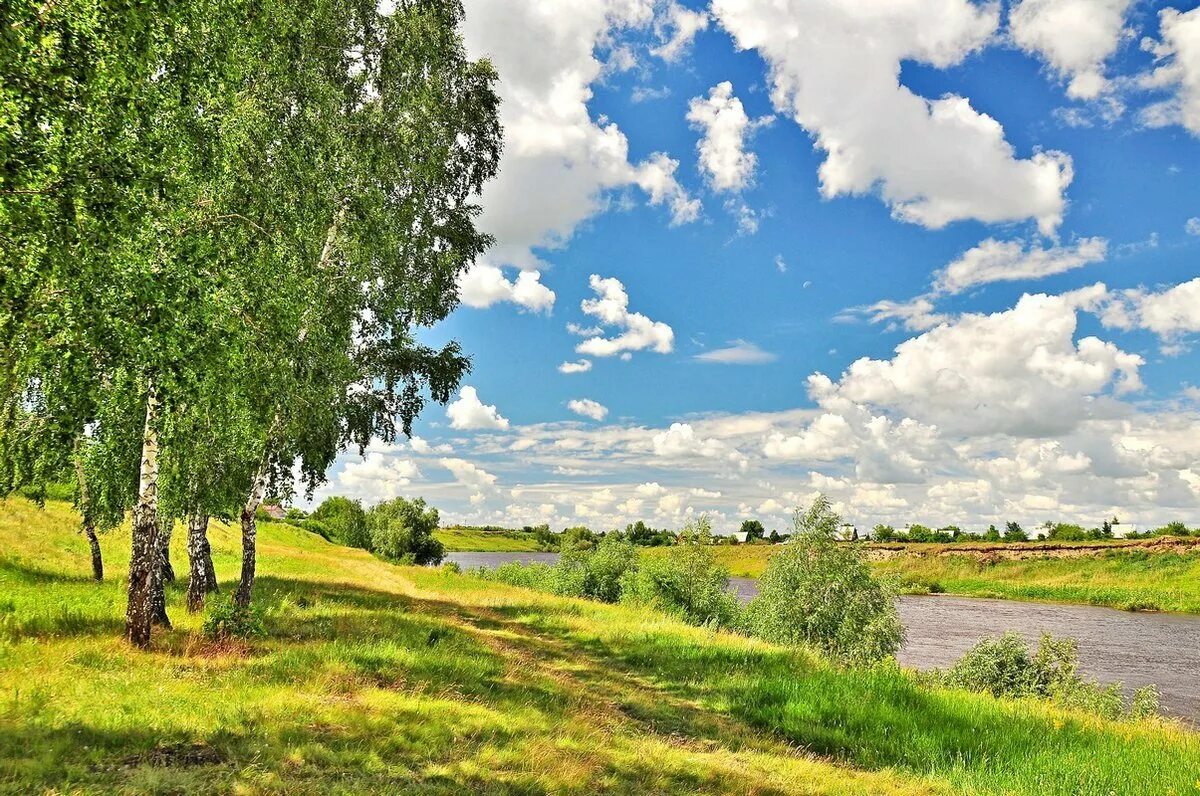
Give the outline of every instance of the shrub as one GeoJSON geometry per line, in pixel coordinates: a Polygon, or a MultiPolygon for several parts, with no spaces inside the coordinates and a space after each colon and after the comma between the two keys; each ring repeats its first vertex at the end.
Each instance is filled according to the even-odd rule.
{"type": "Polygon", "coordinates": [[[620,599],[623,581],[637,568],[637,553],[634,544],[615,535],[602,537],[594,550],[565,549],[554,569],[556,592],[567,596],[587,597],[605,602],[614,603],[620,599]]]}
{"type": "Polygon", "coordinates": [[[771,558],[759,584],[759,593],[747,608],[745,622],[751,633],[770,641],[788,644],[809,643],[846,662],[871,663],[896,654],[903,635],[896,608],[894,589],[875,578],[857,546],[836,544],[834,533],[841,522],[824,496],[819,496],[807,512],[795,515],[795,534],[785,548],[771,558]]]}
{"type": "Polygon", "coordinates": [[[729,591],[729,570],[717,562],[715,554],[707,540],[712,534],[707,516],[701,518],[685,530],[685,538],[694,540],[672,548],[665,556],[644,559],[623,586],[622,601],[648,605],[676,615],[692,624],[728,627],[737,625],[740,619],[740,607],[734,594],[729,591]]]}
{"type": "Polygon", "coordinates": [[[473,573],[480,578],[502,582],[510,585],[550,592],[556,592],[555,567],[539,562],[524,564],[514,561],[502,564],[494,568],[481,567],[473,573]]]}
{"type": "Polygon", "coordinates": [[[241,639],[260,638],[267,636],[261,610],[254,605],[242,607],[230,601],[220,600],[211,602],[206,613],[202,627],[202,634],[210,640],[223,641],[233,638],[241,639]]]}
{"type": "Polygon", "coordinates": [[[1069,638],[1055,638],[1047,633],[1041,637],[1036,653],[1032,654],[1024,638],[1016,632],[1009,632],[997,638],[983,639],[947,672],[933,675],[942,684],[990,694],[1000,697],[1028,697],[1048,699],[1066,707],[1083,710],[1109,718],[1128,716],[1144,717],[1157,714],[1159,707],[1157,690],[1153,685],[1136,691],[1128,707],[1125,706],[1120,682],[1104,686],[1083,679],[1078,672],[1077,641],[1069,638]]]}
{"type": "Polygon", "coordinates": [[[328,525],[318,520],[310,519],[304,519],[299,522],[298,526],[303,529],[320,536],[326,540],[333,542],[337,541],[328,525]]]}
{"type": "Polygon", "coordinates": [[[344,545],[366,549],[371,549],[371,541],[366,522],[366,514],[360,502],[339,496],[334,496],[324,500],[311,515],[309,521],[319,521],[328,531],[330,540],[344,545]]]}
{"type": "Polygon", "coordinates": [[[440,569],[443,574],[461,574],[462,570],[461,566],[457,562],[451,561],[442,562],[440,569]]]}
{"type": "Polygon", "coordinates": [[[366,514],[366,524],[371,540],[371,550],[381,557],[399,563],[412,563],[423,565],[440,563],[444,553],[444,546],[432,536],[439,524],[439,514],[435,508],[430,507],[420,498],[410,501],[403,498],[395,498],[372,507],[366,514]]]}

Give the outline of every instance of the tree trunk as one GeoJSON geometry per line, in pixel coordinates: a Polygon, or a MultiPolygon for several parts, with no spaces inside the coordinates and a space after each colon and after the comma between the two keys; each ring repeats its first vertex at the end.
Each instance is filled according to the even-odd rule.
{"type": "Polygon", "coordinates": [[[132,512],[132,540],[129,575],[125,636],[135,647],[147,648],[151,638],[153,583],[156,578],[157,522],[158,440],[155,425],[157,417],[157,397],[152,383],[147,396],[146,415],[141,458],[138,498],[132,512]]]}
{"type": "Polygon", "coordinates": [[[95,580],[99,582],[103,581],[103,563],[101,550],[94,524],[89,520],[85,520],[84,531],[90,546],[93,576],[95,580]]]}
{"type": "Polygon", "coordinates": [[[172,625],[166,612],[165,585],[170,573],[170,580],[174,579],[169,560],[169,547],[173,523],[171,519],[159,520],[158,527],[158,532],[155,545],[155,560],[153,566],[153,575],[151,605],[151,623],[170,629],[172,625]]]}
{"type": "Polygon", "coordinates": [[[234,597],[235,604],[244,608],[250,605],[255,576],[256,556],[256,513],[262,500],[266,477],[266,464],[265,459],[255,476],[248,499],[241,512],[242,546],[242,565],[239,585],[234,597]]]}
{"type": "Polygon", "coordinates": [[[189,560],[189,578],[187,594],[187,608],[189,612],[198,612],[204,609],[207,592],[215,589],[215,583],[210,581],[210,576],[215,582],[215,575],[212,571],[211,555],[206,535],[209,518],[203,514],[191,514],[188,519],[187,551],[189,560]]]}

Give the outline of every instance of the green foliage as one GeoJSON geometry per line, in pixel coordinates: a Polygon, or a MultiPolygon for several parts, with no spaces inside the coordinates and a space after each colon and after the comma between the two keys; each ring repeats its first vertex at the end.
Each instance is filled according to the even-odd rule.
{"type": "Polygon", "coordinates": [[[367,528],[366,513],[360,501],[338,496],[331,496],[323,501],[310,516],[311,520],[320,522],[329,532],[328,539],[340,544],[365,549],[371,549],[371,538],[367,528]]]}
{"type": "Polygon", "coordinates": [[[1006,527],[1003,538],[1007,542],[1021,542],[1028,541],[1028,535],[1024,530],[1020,524],[1014,521],[1010,521],[1006,523],[1006,527]]]}
{"type": "Polygon", "coordinates": [[[869,663],[895,655],[903,638],[892,589],[874,577],[858,547],[838,544],[833,537],[841,521],[824,496],[819,496],[805,513],[796,512],[794,536],[787,546],[771,557],[759,584],[759,593],[747,607],[745,624],[754,635],[776,642],[790,644],[808,643],[847,662],[869,663]]]}
{"type": "Polygon", "coordinates": [[[1157,691],[1151,686],[1137,691],[1129,705],[1125,706],[1120,683],[1103,686],[1084,680],[1078,672],[1077,641],[1069,638],[1055,638],[1048,634],[1042,635],[1036,652],[1031,654],[1027,644],[1019,633],[1009,632],[997,638],[983,639],[947,672],[934,674],[932,678],[946,685],[1006,697],[1033,697],[1053,700],[1065,706],[1088,711],[1109,718],[1118,718],[1128,715],[1139,717],[1156,714],[1158,710],[1157,691]]]}
{"type": "Polygon", "coordinates": [[[765,529],[760,520],[754,519],[743,520],[740,528],[740,532],[745,533],[747,542],[764,539],[765,533],[765,529]]]}
{"type": "Polygon", "coordinates": [[[641,519],[627,526],[624,532],[624,537],[635,545],[652,547],[667,546],[673,544],[675,540],[675,535],[665,529],[657,530],[649,526],[641,519]]]}
{"type": "Polygon", "coordinates": [[[593,549],[597,543],[598,536],[585,526],[574,526],[564,530],[558,538],[559,548],[564,552],[593,549]]]}
{"type": "Polygon", "coordinates": [[[1049,529],[1047,537],[1050,541],[1083,541],[1089,539],[1089,534],[1083,527],[1077,524],[1059,523],[1053,523],[1049,529]]]}
{"type": "Polygon", "coordinates": [[[710,534],[707,517],[702,517],[690,525],[685,536],[695,539],[672,548],[665,555],[643,558],[623,584],[621,601],[648,605],[675,615],[692,624],[720,627],[733,627],[739,624],[741,611],[736,597],[729,589],[729,570],[717,561],[715,551],[702,540],[710,534]]]}
{"type": "Polygon", "coordinates": [[[399,497],[376,505],[366,512],[365,520],[371,543],[370,549],[383,558],[399,562],[403,561],[423,565],[440,563],[444,553],[443,545],[432,535],[439,525],[439,515],[436,508],[428,507],[423,499],[408,500],[399,497]]]}
{"type": "Polygon", "coordinates": [[[612,534],[601,538],[594,549],[564,549],[554,569],[555,591],[562,595],[586,597],[609,603],[617,602],[621,597],[623,583],[637,567],[637,551],[632,543],[612,534]]]}
{"type": "Polygon", "coordinates": [[[229,600],[212,600],[206,610],[202,630],[205,637],[215,641],[224,641],[230,639],[249,639],[262,638],[267,635],[261,609],[256,606],[241,606],[229,600]]]}
{"type": "Polygon", "coordinates": [[[874,527],[871,538],[875,541],[885,542],[897,540],[898,536],[896,530],[893,526],[884,524],[878,524],[874,527]]]}

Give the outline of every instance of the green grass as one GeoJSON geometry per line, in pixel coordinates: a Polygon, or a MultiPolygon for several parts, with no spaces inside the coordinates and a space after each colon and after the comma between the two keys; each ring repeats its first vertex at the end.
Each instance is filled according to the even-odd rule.
{"type": "Polygon", "coordinates": [[[518,530],[506,531],[487,531],[479,529],[447,528],[435,531],[434,536],[444,545],[446,552],[531,552],[540,550],[533,534],[518,530]]]}
{"type": "MultiPolygon", "coordinates": [[[[681,624],[658,613],[545,595],[430,569],[396,567],[284,524],[262,524],[258,602],[266,609],[267,640],[214,646],[198,634],[199,621],[182,610],[182,584],[168,591],[175,630],[157,634],[153,652],[134,652],[119,640],[123,588],[117,577],[101,586],[88,581],[86,546],[66,505],[51,503],[44,512],[23,500],[0,504],[0,792],[480,793],[993,794],[1194,794],[1200,792],[1200,736],[1165,722],[1113,723],[1032,701],[1017,702],[923,687],[913,675],[894,668],[847,672],[805,652],[681,624]]],[[[220,524],[211,532],[225,598],[237,567],[236,533],[220,524]]],[[[120,573],[127,558],[128,534],[120,531],[102,537],[109,573],[120,573]]]]}
{"type": "MultiPolygon", "coordinates": [[[[897,576],[904,592],[918,594],[938,592],[968,596],[1086,604],[1129,610],[1154,610],[1200,614],[1200,545],[1185,552],[1157,551],[1152,547],[1110,545],[1097,548],[1094,555],[1022,560],[983,560],[975,556],[955,553],[952,545],[913,545],[897,557],[872,563],[877,572],[897,576]]],[[[777,545],[741,545],[713,548],[735,577],[760,577],[777,545]]]]}

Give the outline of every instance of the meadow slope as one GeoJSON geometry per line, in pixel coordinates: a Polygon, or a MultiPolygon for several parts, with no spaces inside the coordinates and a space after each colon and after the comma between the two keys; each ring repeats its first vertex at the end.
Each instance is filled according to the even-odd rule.
{"type": "MultiPolygon", "coordinates": [[[[262,524],[258,603],[265,607],[268,639],[215,646],[199,634],[200,619],[183,612],[181,583],[168,594],[175,630],[158,633],[151,653],[135,652],[120,640],[127,531],[102,537],[110,581],[90,582],[86,547],[69,506],[12,500],[0,506],[0,792],[422,793],[1191,794],[1200,792],[1200,736],[1173,724],[1109,722],[1039,704],[925,688],[900,669],[846,672],[808,653],[684,625],[655,613],[539,594],[437,570],[396,567],[285,524],[262,524]]],[[[238,562],[234,530],[215,523],[211,533],[225,600],[238,562]]],[[[176,570],[185,570],[177,545],[176,570]]]]}

